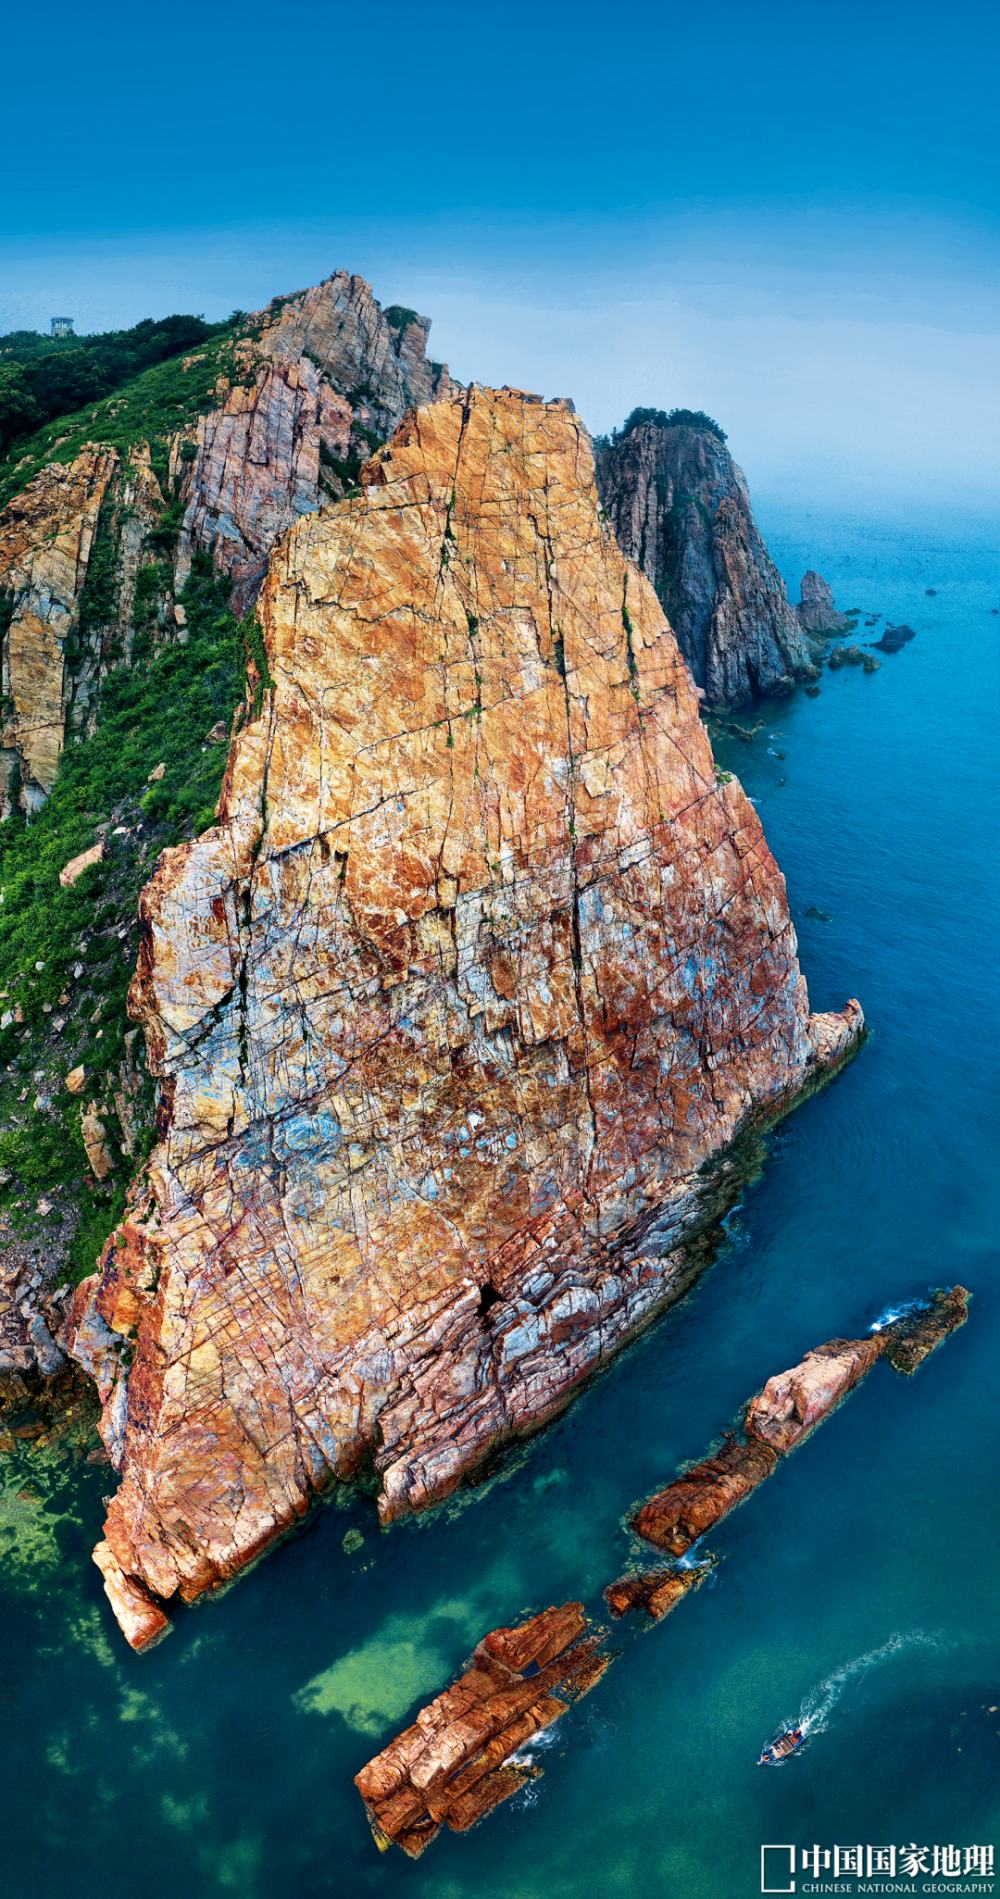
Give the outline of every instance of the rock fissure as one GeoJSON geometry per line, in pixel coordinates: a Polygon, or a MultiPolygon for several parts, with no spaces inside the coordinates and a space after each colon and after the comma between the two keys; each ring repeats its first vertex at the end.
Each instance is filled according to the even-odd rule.
{"type": "MultiPolygon", "coordinates": [[[[781,877],[738,784],[718,785],[690,678],[657,598],[601,525],[586,440],[567,406],[480,389],[414,411],[366,468],[362,494],[301,518],[274,550],[260,600],[269,699],[234,738],[214,829],[165,856],[143,898],[144,950],[132,997],[162,1089],[161,1140],[149,1163],[159,1230],[126,1219],[113,1251],[141,1274],[152,1246],[162,1264],[155,1303],[140,1298],[121,1482],[105,1531],[119,1569],[165,1600],[216,1586],[290,1526],[329,1481],[374,1472],[383,1522],[438,1501],[495,1446],[543,1421],[649,1317],[689,1284],[696,1268],[676,1248],[702,1215],[702,1166],[752,1120],[778,1111],[859,1043],[862,1013],[810,1017],[781,877]]],[[[112,1256],[78,1298],[78,1325],[111,1290],[112,1256]]]]}

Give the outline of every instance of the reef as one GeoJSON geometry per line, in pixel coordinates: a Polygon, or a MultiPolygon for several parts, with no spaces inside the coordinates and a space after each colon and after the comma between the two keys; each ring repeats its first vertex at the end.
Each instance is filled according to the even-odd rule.
{"type": "Polygon", "coordinates": [[[586,1620],[581,1603],[572,1602],[548,1610],[517,1627],[494,1630],[479,1644],[468,1667],[450,1689],[420,1711],[415,1722],[360,1771],[354,1781],[365,1802],[377,1845],[398,1844],[411,1858],[419,1857],[444,1825],[463,1833],[542,1771],[529,1760],[515,1758],[530,1741],[598,1683],[613,1658],[603,1649],[599,1632],[585,1634],[586,1620]]]}
{"type": "MultiPolygon", "coordinates": [[[[568,1602],[515,1627],[496,1629],[482,1639],[463,1675],[355,1777],[380,1849],[396,1844],[416,1858],[445,1825],[464,1832],[541,1771],[531,1752],[532,1739],[566,1712],[567,1704],[596,1686],[616,1656],[605,1649],[602,1629],[589,1631],[582,1602],[568,1602]]],[[[833,1340],[807,1354],[800,1364],[771,1379],[745,1410],[743,1442],[731,1437],[716,1456],[693,1468],[642,1508],[631,1525],[642,1537],[679,1556],[752,1491],[864,1377],[882,1354],[907,1374],[967,1317],[968,1292],[957,1286],[858,1340],[833,1340]]],[[[604,1601],[616,1619],[636,1610],[657,1623],[711,1576],[716,1559],[710,1557],[621,1578],[604,1589],[604,1601]]]]}
{"type": "Polygon", "coordinates": [[[646,1540],[679,1557],[757,1488],[821,1421],[830,1415],[884,1354],[896,1370],[909,1374],[967,1317],[968,1291],[958,1286],[949,1291],[935,1293],[928,1305],[858,1339],[836,1339],[811,1350],[798,1365],[769,1379],[763,1391],[748,1402],[743,1419],[743,1436],[729,1435],[718,1453],[687,1470],[663,1491],[648,1500],[631,1518],[631,1527],[646,1540]]]}

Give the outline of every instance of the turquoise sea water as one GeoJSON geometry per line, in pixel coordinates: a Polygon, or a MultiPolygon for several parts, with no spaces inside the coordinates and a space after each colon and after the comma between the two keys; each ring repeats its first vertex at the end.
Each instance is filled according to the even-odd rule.
{"type": "Polygon", "coordinates": [[[814,1008],[862,999],[874,1038],[848,1071],[771,1136],[766,1171],[728,1222],[729,1242],[700,1282],[551,1428],[480,1487],[425,1518],[382,1534],[366,1498],[329,1505],[221,1599],[176,1617],[175,1634],[148,1657],[131,1656],[117,1632],[88,1552],[99,1535],[107,1470],[66,1466],[0,1475],[7,1554],[0,1619],[3,1892],[46,1899],[309,1899],[350,1893],[435,1899],[737,1899],[760,1892],[760,1844],[1000,1844],[996,1792],[1000,1686],[996,1587],[998,1302],[996,1261],[997,733],[1000,578],[982,535],[950,522],[887,528],[762,506],[760,525],[790,584],[811,564],[830,578],[840,601],[910,622],[919,636],[871,678],[852,669],[824,677],[821,697],[765,706],[766,732],[717,749],[754,798],[786,880],[814,1008]],[[351,1776],[448,1680],[485,1630],[571,1596],[592,1610],[636,1549],[621,1525],[628,1508],[705,1450],[753,1390],[826,1337],[861,1332],[889,1304],[958,1280],[975,1294],[970,1321],[908,1382],[880,1363],[862,1389],[711,1540],[717,1577],[660,1625],[615,1624],[620,1657],[598,1688],[551,1732],[542,1778],[464,1839],[443,1833],[419,1863],[376,1851],[351,1776]],[[755,1766],[765,1740],[835,1670],[888,1644],[891,1652],[847,1678],[806,1753],[776,1771],[755,1766]]]}

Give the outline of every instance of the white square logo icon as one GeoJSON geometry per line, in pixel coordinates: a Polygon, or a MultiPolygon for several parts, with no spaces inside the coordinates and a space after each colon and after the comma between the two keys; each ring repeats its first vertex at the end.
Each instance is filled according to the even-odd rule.
{"type": "Polygon", "coordinates": [[[775,1893],[794,1893],[796,1888],[792,1875],[795,1869],[795,1849],[793,1845],[766,1844],[761,1846],[761,1892],[766,1894],[775,1893]]]}

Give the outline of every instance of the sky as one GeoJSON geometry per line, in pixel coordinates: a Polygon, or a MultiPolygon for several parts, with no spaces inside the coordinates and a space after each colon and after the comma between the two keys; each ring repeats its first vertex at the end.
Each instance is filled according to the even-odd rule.
{"type": "Polygon", "coordinates": [[[421,8],[391,0],[367,10],[314,0],[280,11],[256,1],[140,10],[107,0],[90,9],[49,0],[41,49],[38,14],[8,12],[4,33],[8,70],[33,76],[5,95],[5,186],[0,198],[0,331],[72,313],[79,332],[188,309],[216,319],[346,267],[367,276],[381,302],[411,304],[433,317],[432,352],[459,377],[572,395],[592,429],[609,430],[637,403],[705,408],[721,422],[753,488],[904,508],[919,499],[987,513],[999,499],[998,10],[987,5],[797,0],[568,4],[561,0],[421,8]]]}

